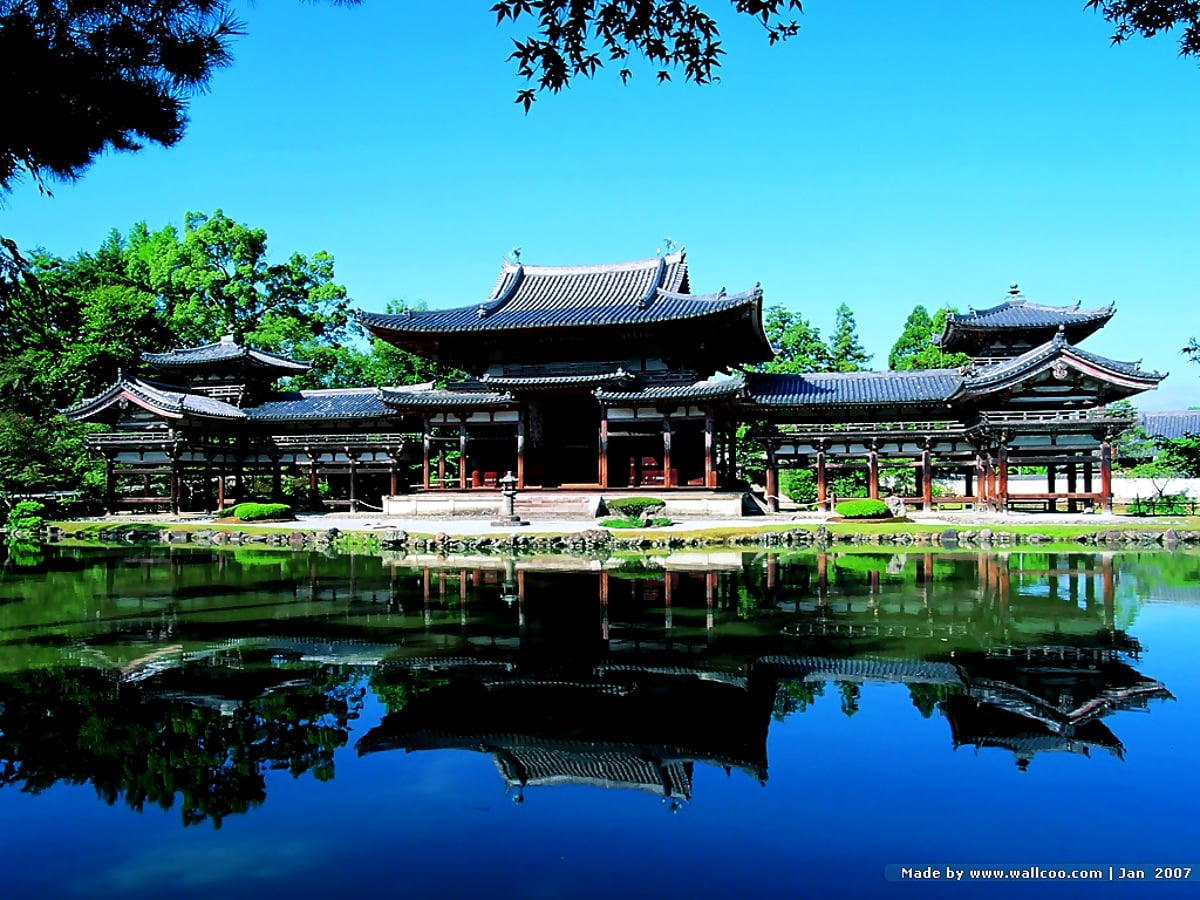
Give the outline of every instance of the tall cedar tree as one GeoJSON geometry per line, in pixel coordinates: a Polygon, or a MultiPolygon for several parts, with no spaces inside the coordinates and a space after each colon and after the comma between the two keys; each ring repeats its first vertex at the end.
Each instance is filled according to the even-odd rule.
{"type": "Polygon", "coordinates": [[[820,332],[803,317],[780,306],[774,306],[767,310],[764,325],[768,339],[777,352],[775,358],[759,367],[759,371],[787,374],[800,374],[827,371],[831,368],[832,362],[828,348],[821,339],[820,332]]]}
{"type": "Polygon", "coordinates": [[[837,309],[835,315],[835,327],[829,343],[829,352],[831,359],[831,367],[833,371],[844,372],[861,371],[870,362],[872,355],[866,353],[857,335],[854,316],[848,305],[842,302],[837,309]]]}

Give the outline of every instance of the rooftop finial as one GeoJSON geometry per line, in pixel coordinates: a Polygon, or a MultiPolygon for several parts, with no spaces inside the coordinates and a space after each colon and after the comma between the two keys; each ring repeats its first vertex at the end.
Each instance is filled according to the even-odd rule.
{"type": "Polygon", "coordinates": [[[677,244],[677,242],[673,238],[669,237],[664,237],[663,242],[667,253],[670,253],[677,244]]]}
{"type": "Polygon", "coordinates": [[[1020,290],[1018,284],[1015,282],[1010,283],[1009,294],[1014,297],[1020,295],[1020,290]]]}
{"type": "Polygon", "coordinates": [[[521,255],[522,250],[520,246],[513,246],[510,251],[510,255],[514,261],[519,263],[521,255]]]}

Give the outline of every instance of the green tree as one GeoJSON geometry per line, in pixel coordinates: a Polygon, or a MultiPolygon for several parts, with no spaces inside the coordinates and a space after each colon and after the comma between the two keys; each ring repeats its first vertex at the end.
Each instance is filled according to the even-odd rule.
{"type": "Polygon", "coordinates": [[[334,257],[322,250],[309,257],[295,252],[283,263],[270,263],[267,254],[266,230],[237,223],[219,210],[210,215],[189,211],[181,238],[171,225],[152,235],[139,226],[130,240],[130,274],[157,294],[169,332],[184,346],[214,341],[227,333],[265,350],[297,355],[310,343],[335,343],[345,339],[349,308],[346,289],[334,281],[334,257]]]}
{"type": "Polygon", "coordinates": [[[843,303],[838,306],[835,315],[835,328],[829,342],[829,352],[832,370],[840,372],[860,371],[870,362],[872,355],[866,353],[857,335],[854,316],[847,304],[843,303]]]}
{"type": "MultiPolygon", "coordinates": [[[[311,361],[313,366],[310,372],[291,380],[291,386],[298,388],[374,386],[396,386],[429,382],[443,382],[449,378],[462,377],[460,373],[390,344],[378,338],[372,338],[366,351],[354,343],[322,343],[311,347],[305,358],[311,361]]],[[[390,301],[385,308],[389,312],[400,312],[407,306],[401,301],[390,301]]]]}
{"type": "Polygon", "coordinates": [[[830,370],[832,363],[829,350],[821,339],[820,332],[803,317],[781,306],[772,306],[767,311],[764,324],[765,333],[776,351],[776,357],[760,367],[760,371],[785,374],[800,374],[830,370]]]}
{"type": "Polygon", "coordinates": [[[936,339],[943,333],[947,316],[955,311],[950,308],[940,309],[931,317],[922,305],[917,305],[906,321],[902,333],[890,351],[888,361],[890,370],[910,370],[942,368],[954,368],[970,362],[970,357],[962,353],[950,353],[943,351],[936,339]]]}

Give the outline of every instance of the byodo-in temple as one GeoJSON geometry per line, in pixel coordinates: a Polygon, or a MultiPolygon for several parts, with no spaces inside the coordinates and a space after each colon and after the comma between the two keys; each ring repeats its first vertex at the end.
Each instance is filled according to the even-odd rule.
{"type": "Polygon", "coordinates": [[[685,255],[681,252],[636,262],[596,266],[542,267],[507,261],[483,302],[442,310],[358,314],[360,323],[375,337],[467,374],[451,383],[294,391],[277,389],[276,380],[305,371],[306,364],[224,339],[217,344],[144,355],[148,376],[120,376],[108,390],[65,411],[68,418],[111,426],[88,441],[108,461],[108,505],[205,510],[245,497],[247,477],[269,478],[272,494],[280,496],[283,476],[306,477],[313,496],[327,484],[327,502],[379,508],[393,514],[491,511],[498,479],[510,470],[526,495],[547,495],[556,514],[594,510],[600,497],[654,488],[675,512],[740,512],[747,494],[735,461],[739,425],[765,462],[765,507],[778,510],[779,467],[814,468],[819,505],[829,509],[831,474],[851,467],[866,471],[870,497],[880,496],[880,466],[915,469],[915,495],[905,499],[925,509],[951,503],[1003,510],[1020,506],[1046,509],[1111,508],[1112,440],[1137,418],[1108,408],[1110,403],[1155,387],[1164,376],[1081,349],[1078,344],[1109,321],[1115,309],[1041,305],[1026,301],[1015,285],[1001,304],[949,317],[940,345],[970,355],[970,364],[954,369],[785,375],[753,371],[774,356],[762,324],[763,292],[692,294],[685,255]],[[1013,465],[1046,467],[1046,490],[1014,492],[1008,476],[1013,465]],[[938,477],[963,485],[958,494],[934,496],[938,477]]]}

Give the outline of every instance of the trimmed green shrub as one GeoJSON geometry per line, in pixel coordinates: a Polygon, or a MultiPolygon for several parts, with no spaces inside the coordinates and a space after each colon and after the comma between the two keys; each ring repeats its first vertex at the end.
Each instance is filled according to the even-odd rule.
{"type": "Polygon", "coordinates": [[[29,534],[39,531],[44,525],[45,505],[38,501],[23,501],[15,504],[10,510],[5,523],[5,528],[9,533],[22,534],[29,534]]]}
{"type": "Polygon", "coordinates": [[[627,518],[638,518],[648,512],[657,512],[665,506],[665,500],[649,497],[631,497],[607,500],[603,503],[610,513],[627,518]]]}
{"type": "Polygon", "coordinates": [[[671,525],[673,520],[668,517],[659,517],[646,522],[636,518],[614,518],[604,519],[599,523],[601,527],[617,529],[630,529],[648,527],[663,527],[671,525]]]}
{"type": "Polygon", "coordinates": [[[814,503],[817,498],[816,480],[812,469],[788,469],[780,472],[780,491],[797,504],[814,503]]]}
{"type": "Polygon", "coordinates": [[[886,503],[880,500],[870,499],[847,500],[836,505],[836,513],[844,518],[860,519],[879,518],[886,518],[892,515],[886,503]]]}
{"type": "Polygon", "coordinates": [[[266,519],[284,519],[293,518],[293,510],[289,505],[278,503],[260,503],[248,502],[224,509],[219,514],[223,517],[232,517],[244,521],[250,521],[266,519]]]}

